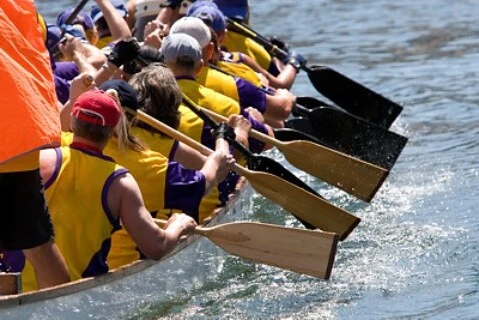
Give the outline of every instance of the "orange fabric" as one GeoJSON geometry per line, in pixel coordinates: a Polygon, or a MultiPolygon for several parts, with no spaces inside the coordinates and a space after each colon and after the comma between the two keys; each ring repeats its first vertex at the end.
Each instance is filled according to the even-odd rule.
{"type": "Polygon", "coordinates": [[[0,87],[2,91],[0,98],[0,163],[38,149],[43,146],[59,143],[60,133],[60,119],[49,56],[43,41],[41,28],[38,23],[35,6],[32,0],[0,0],[0,87]]]}

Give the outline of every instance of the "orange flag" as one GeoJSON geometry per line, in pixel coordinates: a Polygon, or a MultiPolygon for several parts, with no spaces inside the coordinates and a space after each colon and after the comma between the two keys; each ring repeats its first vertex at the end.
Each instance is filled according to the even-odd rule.
{"type": "Polygon", "coordinates": [[[0,99],[0,163],[39,148],[59,142],[60,134],[60,119],[49,56],[44,43],[41,28],[38,23],[36,9],[32,0],[0,0],[0,86],[1,90],[0,99]]]}

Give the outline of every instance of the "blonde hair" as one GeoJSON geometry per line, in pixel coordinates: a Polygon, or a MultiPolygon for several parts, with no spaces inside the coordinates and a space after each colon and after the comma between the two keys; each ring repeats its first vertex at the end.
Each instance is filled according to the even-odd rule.
{"type": "MultiPolygon", "coordinates": [[[[142,141],[135,137],[129,132],[130,126],[129,122],[126,116],[122,107],[121,108],[121,114],[119,122],[115,128],[114,132],[114,136],[117,140],[118,146],[120,151],[123,152],[128,149],[138,152],[145,151],[149,149],[142,141]]],[[[111,96],[120,107],[121,105],[119,95],[117,91],[113,89],[108,89],[105,93],[111,96]]]]}

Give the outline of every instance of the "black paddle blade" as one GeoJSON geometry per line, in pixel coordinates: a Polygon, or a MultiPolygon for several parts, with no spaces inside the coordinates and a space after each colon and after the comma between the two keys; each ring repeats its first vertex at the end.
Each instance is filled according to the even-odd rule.
{"type": "Polygon", "coordinates": [[[307,69],[309,78],[316,90],[336,104],[347,111],[356,116],[385,128],[389,128],[403,109],[400,105],[367,88],[351,79],[332,69],[324,66],[312,66],[307,69]]]}
{"type": "MultiPolygon", "coordinates": [[[[307,134],[303,132],[294,129],[288,128],[276,128],[274,129],[273,129],[275,136],[275,138],[281,141],[286,142],[291,141],[302,140],[309,141],[314,143],[321,144],[319,140],[311,134],[307,134]]],[[[308,122],[309,124],[309,120],[305,120],[308,122]]]]}
{"type": "MultiPolygon", "coordinates": [[[[317,192],[304,182],[302,181],[292,173],[277,162],[267,157],[256,155],[248,159],[248,168],[253,171],[261,172],[265,172],[274,175],[283,179],[306,191],[318,196],[322,198],[317,192]]],[[[301,219],[295,216],[307,229],[316,229],[316,227],[301,219]]]]}
{"type": "Polygon", "coordinates": [[[323,101],[313,97],[307,96],[297,96],[296,99],[296,103],[310,110],[315,108],[324,106],[329,107],[333,107],[338,108],[338,107],[327,103],[323,101]]]}
{"type": "MultiPolygon", "coordinates": [[[[322,107],[312,110],[309,116],[309,125],[303,127],[307,133],[313,135],[326,145],[347,154],[389,170],[393,167],[396,161],[406,144],[408,139],[405,137],[363,120],[345,113],[333,108],[322,107]]],[[[287,125],[294,125],[297,130],[299,125],[304,125],[305,119],[291,123],[287,120],[287,125]]]]}

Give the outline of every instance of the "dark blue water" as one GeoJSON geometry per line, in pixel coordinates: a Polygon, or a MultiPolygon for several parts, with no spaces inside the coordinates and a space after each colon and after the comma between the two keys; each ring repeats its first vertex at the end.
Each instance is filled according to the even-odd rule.
{"type": "MultiPolygon", "coordinates": [[[[218,277],[164,305],[156,305],[146,310],[142,318],[170,317],[180,319],[188,317],[232,319],[238,318],[287,319],[479,319],[479,216],[479,140],[479,30],[477,1],[414,0],[393,1],[381,0],[342,0],[292,1],[252,0],[252,21],[255,29],[265,35],[279,35],[306,56],[311,64],[326,64],[404,105],[404,112],[391,129],[409,137],[409,142],[386,182],[370,205],[362,203],[299,172],[295,172],[316,187],[328,199],[346,208],[363,219],[361,224],[339,248],[331,280],[326,282],[229,257],[218,270],[218,277]]],[[[251,200],[255,220],[294,226],[296,222],[277,207],[258,197],[251,200]]],[[[75,2],[63,0],[49,1],[37,1],[39,9],[52,22],[59,11],[75,2]]],[[[320,97],[303,72],[293,88],[293,93],[320,97]]]]}

